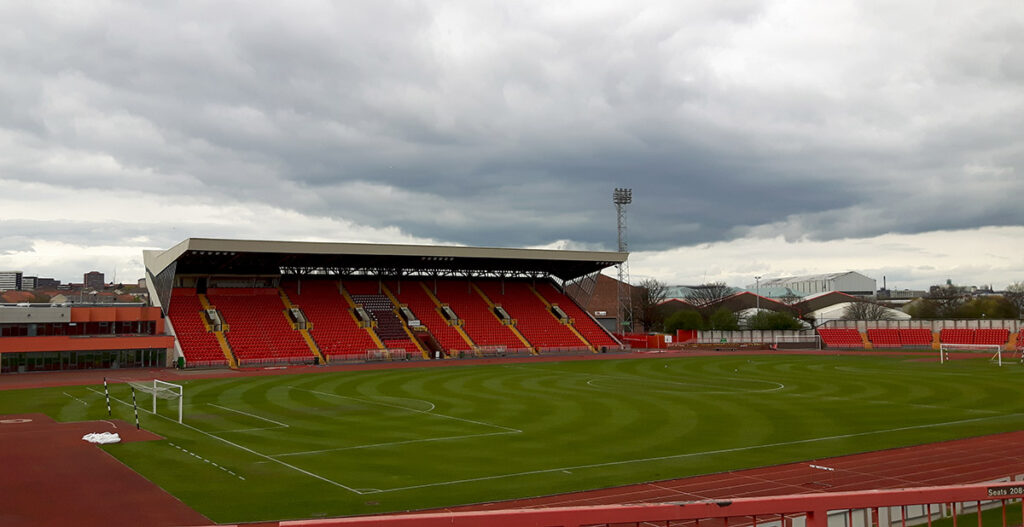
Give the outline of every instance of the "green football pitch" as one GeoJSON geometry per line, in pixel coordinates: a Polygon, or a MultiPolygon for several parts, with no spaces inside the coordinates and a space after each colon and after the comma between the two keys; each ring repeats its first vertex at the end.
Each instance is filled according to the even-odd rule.
{"type": "MultiPolygon", "coordinates": [[[[984,359],[954,361],[945,365],[904,356],[786,355],[782,354],[492,364],[193,380],[184,383],[184,424],[177,424],[177,402],[160,401],[157,415],[141,411],[142,426],[167,439],[104,446],[112,455],[216,522],[232,522],[308,518],[407,510],[535,496],[784,463],[1015,430],[1024,426],[1023,368],[1015,362],[1000,368],[984,359]]],[[[63,422],[106,419],[102,385],[0,392],[0,414],[43,412],[63,422]]],[[[126,384],[111,384],[114,417],[132,422],[131,394],[126,384]]],[[[152,405],[148,395],[139,394],[143,411],[152,405]]]]}

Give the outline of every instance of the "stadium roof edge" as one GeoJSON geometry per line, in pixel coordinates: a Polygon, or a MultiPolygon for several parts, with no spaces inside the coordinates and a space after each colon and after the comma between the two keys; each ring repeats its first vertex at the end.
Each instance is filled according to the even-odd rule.
{"type": "Polygon", "coordinates": [[[243,240],[205,238],[189,238],[164,251],[144,251],[144,262],[148,272],[156,276],[176,262],[188,261],[189,265],[179,265],[177,273],[193,271],[204,264],[209,272],[231,272],[230,264],[239,260],[241,255],[258,256],[260,265],[285,267],[354,265],[372,267],[386,261],[398,266],[419,266],[425,268],[448,266],[458,269],[487,269],[502,270],[511,267],[525,267],[532,271],[549,273],[563,279],[571,279],[626,261],[628,253],[613,252],[427,245],[409,245],[300,241],[243,240]],[[191,255],[203,255],[202,262],[190,260],[191,255]]]}

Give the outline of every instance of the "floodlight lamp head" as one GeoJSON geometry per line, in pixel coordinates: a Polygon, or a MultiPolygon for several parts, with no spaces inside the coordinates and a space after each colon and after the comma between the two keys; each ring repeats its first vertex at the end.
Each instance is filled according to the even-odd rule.
{"type": "Polygon", "coordinates": [[[632,189],[622,188],[615,188],[613,195],[613,202],[616,204],[628,204],[632,202],[632,189]]]}

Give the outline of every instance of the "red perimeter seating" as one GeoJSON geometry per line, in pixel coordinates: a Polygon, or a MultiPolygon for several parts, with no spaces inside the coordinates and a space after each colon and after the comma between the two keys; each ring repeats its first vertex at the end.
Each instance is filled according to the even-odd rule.
{"type": "MultiPolygon", "coordinates": [[[[450,326],[437,311],[437,306],[423,288],[420,282],[407,282],[403,281],[400,286],[395,282],[388,282],[388,287],[400,302],[406,304],[412,312],[429,331],[443,348],[448,352],[455,351],[464,351],[472,348],[462,337],[457,330],[450,326]]],[[[461,316],[457,311],[456,316],[461,316]]]]}
{"type": "Polygon", "coordinates": [[[1024,350],[1024,329],[1022,329],[1018,334],[1016,342],[1016,346],[1018,350],[1024,350]]]}
{"type": "Polygon", "coordinates": [[[868,329],[867,332],[868,337],[874,348],[900,348],[902,345],[900,338],[900,330],[896,329],[868,329]]]}
{"type": "Polygon", "coordinates": [[[320,281],[304,280],[301,284],[301,294],[298,293],[298,283],[287,282],[284,287],[292,303],[300,307],[307,318],[312,324],[311,335],[324,354],[335,357],[351,356],[354,358],[363,356],[367,350],[377,349],[376,345],[365,329],[359,327],[349,312],[349,306],[339,289],[339,281],[320,281]]]}
{"type": "Polygon", "coordinates": [[[593,346],[615,348],[620,345],[595,321],[569,297],[560,291],[552,283],[544,283],[537,286],[537,290],[552,304],[557,304],[570,318],[574,319],[574,326],[593,346]]]}
{"type": "Polygon", "coordinates": [[[899,332],[901,344],[904,346],[931,346],[935,337],[930,329],[921,329],[900,329],[899,332]]]}
{"type": "Polygon", "coordinates": [[[504,346],[510,351],[526,347],[518,338],[493,315],[488,305],[470,285],[468,281],[438,280],[436,297],[443,303],[447,303],[464,322],[464,329],[477,346],[504,346]]]}
{"type": "Polygon", "coordinates": [[[173,288],[168,314],[173,326],[180,345],[185,355],[187,364],[226,365],[227,361],[213,333],[208,332],[202,318],[202,306],[193,288],[173,288]]]}
{"type": "Polygon", "coordinates": [[[517,321],[516,327],[533,346],[541,349],[550,348],[577,348],[586,347],[584,343],[549,312],[545,305],[530,289],[529,283],[514,281],[505,281],[504,285],[499,281],[480,281],[476,283],[494,304],[500,304],[510,316],[517,321]]]}
{"type": "Polygon", "coordinates": [[[940,332],[940,340],[942,343],[955,344],[975,344],[975,332],[971,329],[942,329],[940,332]]]}
{"type": "Polygon", "coordinates": [[[1002,345],[1006,344],[1009,339],[1009,330],[1004,328],[998,329],[977,329],[975,333],[975,344],[979,344],[1002,345]]]}
{"type": "Polygon", "coordinates": [[[818,332],[826,346],[832,348],[864,348],[863,341],[859,333],[856,329],[834,328],[819,328],[818,332]]]}
{"type": "Polygon", "coordinates": [[[291,362],[307,360],[312,361],[314,356],[298,331],[292,328],[283,312],[285,308],[276,288],[211,288],[207,294],[207,298],[221,313],[224,321],[231,329],[225,334],[240,364],[256,362],[291,362]]]}

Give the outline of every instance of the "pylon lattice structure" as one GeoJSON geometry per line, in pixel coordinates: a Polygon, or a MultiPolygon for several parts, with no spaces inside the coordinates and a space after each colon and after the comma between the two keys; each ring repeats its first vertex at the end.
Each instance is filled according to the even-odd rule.
{"type": "MultiPolygon", "coordinates": [[[[625,332],[625,325],[632,327],[632,301],[629,283],[628,259],[618,266],[617,303],[616,323],[618,331],[625,332]]],[[[616,188],[613,194],[613,202],[616,208],[617,216],[618,242],[618,252],[628,252],[626,206],[632,202],[632,189],[616,188]]]]}

